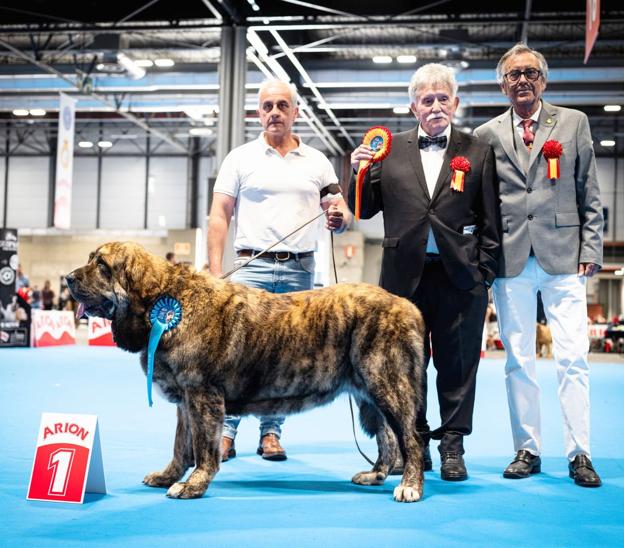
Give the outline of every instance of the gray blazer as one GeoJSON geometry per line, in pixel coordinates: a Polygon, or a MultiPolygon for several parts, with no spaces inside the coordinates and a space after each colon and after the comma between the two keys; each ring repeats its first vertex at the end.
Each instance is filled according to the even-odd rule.
{"type": "Polygon", "coordinates": [[[511,109],[477,128],[474,133],[494,148],[501,203],[502,241],[502,254],[499,260],[499,277],[514,277],[522,272],[532,248],[536,258],[543,269],[552,275],[577,273],[579,262],[602,265],[603,233],[603,217],[591,134],[587,116],[580,111],[551,105],[543,101],[533,146],[528,159],[528,170],[523,167],[514,133],[511,109]],[[561,143],[563,151],[560,161],[561,177],[553,182],[547,178],[547,162],[542,153],[542,147],[547,140],[555,140],[561,143]]]}

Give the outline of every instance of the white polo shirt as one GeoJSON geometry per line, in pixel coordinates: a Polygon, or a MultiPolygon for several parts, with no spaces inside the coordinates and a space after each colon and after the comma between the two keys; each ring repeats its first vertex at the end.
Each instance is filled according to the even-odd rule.
{"type": "MultiPolygon", "coordinates": [[[[248,249],[263,250],[320,213],[321,191],[330,185],[339,183],[332,165],[323,153],[303,143],[299,137],[293,135],[300,144],[297,148],[289,152],[283,157],[269,145],[262,134],[257,139],[238,147],[230,152],[223,161],[213,190],[236,198],[235,214],[237,223],[234,250],[248,249]]],[[[271,250],[276,251],[307,252],[315,250],[319,227],[325,221],[321,217],[318,222],[308,225],[271,250]]],[[[339,195],[326,196],[322,201],[339,195]]]]}

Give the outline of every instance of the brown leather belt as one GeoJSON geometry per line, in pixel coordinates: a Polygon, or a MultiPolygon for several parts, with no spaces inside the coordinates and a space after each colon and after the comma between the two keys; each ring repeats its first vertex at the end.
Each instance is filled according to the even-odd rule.
{"type": "MultiPolygon", "coordinates": [[[[262,254],[259,259],[275,260],[279,261],[298,260],[302,258],[313,256],[314,251],[301,252],[297,253],[295,252],[281,251],[273,252],[269,251],[262,254]]],[[[238,257],[250,257],[261,252],[248,249],[243,249],[236,252],[238,257]]]]}

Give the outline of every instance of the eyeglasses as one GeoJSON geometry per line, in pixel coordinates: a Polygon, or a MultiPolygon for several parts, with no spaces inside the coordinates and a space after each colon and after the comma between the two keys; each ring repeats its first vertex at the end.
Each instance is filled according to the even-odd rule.
{"type": "Polygon", "coordinates": [[[536,81],[542,74],[540,70],[534,68],[530,68],[523,71],[519,70],[511,70],[503,76],[510,82],[514,83],[518,81],[523,74],[528,81],[536,81]]]}

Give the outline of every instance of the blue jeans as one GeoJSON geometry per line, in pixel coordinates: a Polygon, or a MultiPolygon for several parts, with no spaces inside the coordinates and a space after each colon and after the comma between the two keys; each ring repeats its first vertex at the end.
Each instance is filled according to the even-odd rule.
{"type": "MultiPolygon", "coordinates": [[[[260,258],[253,261],[246,266],[235,272],[231,277],[231,281],[251,287],[263,289],[272,293],[285,293],[312,289],[314,285],[314,271],[315,267],[314,256],[297,259],[292,259],[284,261],[260,258]]],[[[281,427],[285,420],[284,416],[273,415],[260,417],[260,437],[270,433],[274,434],[279,438],[281,434],[281,427]]],[[[224,423],[223,436],[234,439],[241,420],[241,416],[226,415],[224,423]]],[[[235,260],[234,265],[237,266],[246,261],[249,257],[242,257],[235,260]]]]}

